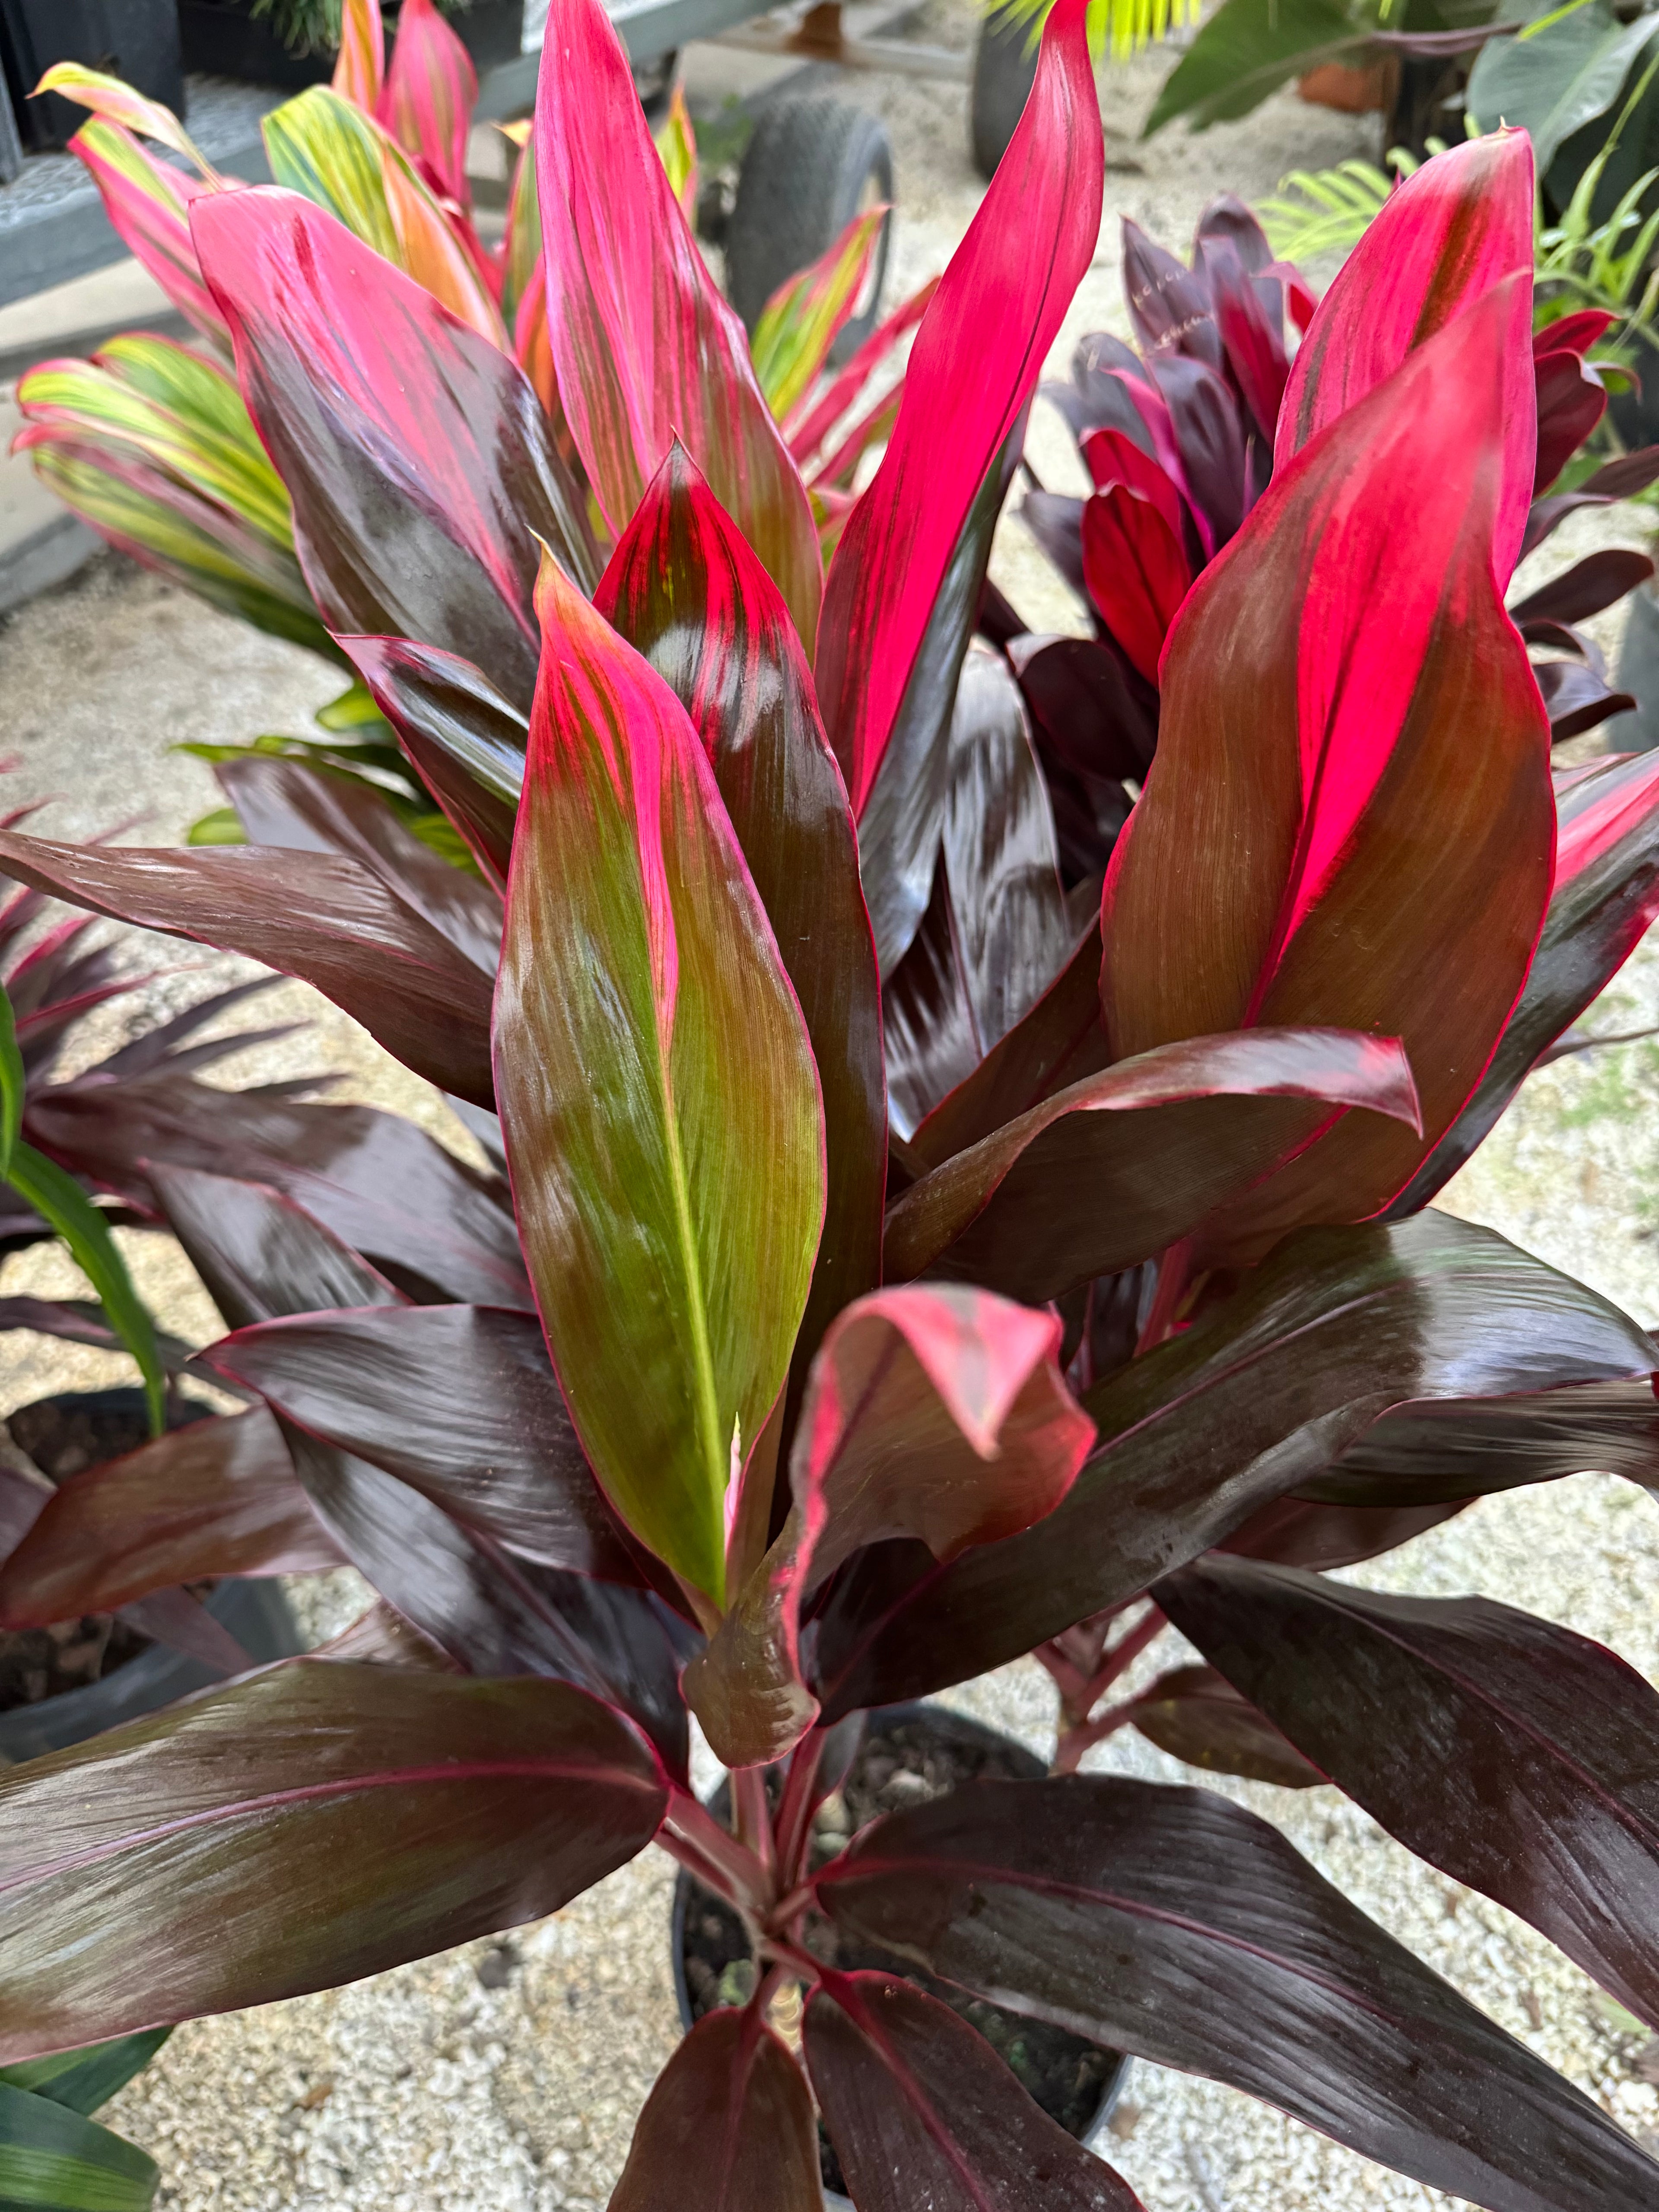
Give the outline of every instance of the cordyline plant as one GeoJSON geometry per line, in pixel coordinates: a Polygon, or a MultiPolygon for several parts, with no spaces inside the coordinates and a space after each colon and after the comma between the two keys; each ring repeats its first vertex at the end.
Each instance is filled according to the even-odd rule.
{"type": "MultiPolygon", "coordinates": [[[[1066,381],[1041,387],[1070,427],[1093,488],[1085,500],[1034,489],[1020,509],[1038,543],[1091,615],[1092,639],[1031,634],[1016,611],[994,593],[981,619],[985,632],[1007,656],[1023,694],[1059,825],[1062,874],[1068,888],[1103,874],[1115,836],[1158,744],[1161,654],[1172,623],[1197,574],[1227,546],[1279,465],[1298,450],[1279,413],[1291,366],[1285,321],[1305,331],[1316,302],[1295,269],[1278,260],[1255,216],[1232,195],[1219,196],[1200,216],[1190,266],[1123,222],[1125,298],[1139,350],[1104,331],[1081,339],[1066,381]]],[[[1607,407],[1599,364],[1586,359],[1616,319],[1600,309],[1554,317],[1533,336],[1538,438],[1533,495],[1521,552],[1533,552],[1575,508],[1628,498],[1659,478],[1659,446],[1617,455],[1597,468],[1581,457],[1607,407]]],[[[1540,656],[1535,667],[1555,742],[1578,736],[1636,702],[1611,687],[1600,647],[1577,626],[1653,575],[1652,560],[1635,549],[1603,549],[1510,605],[1510,617],[1540,656]]],[[[1372,283],[1389,283],[1396,247],[1391,230],[1364,261],[1372,283]]]]}
{"type": "Polygon", "coordinates": [[[605,564],[537,395],[503,351],[312,203],[280,189],[200,195],[191,235],[317,605],[478,864],[447,868],[371,792],[293,759],[228,764],[246,848],[95,851],[0,832],[0,865],[82,906],[243,951],[313,981],[500,1139],[505,1181],[367,1108],[173,1097],[97,1122],[73,1099],[34,1122],[52,1156],[166,1216],[228,1324],[204,1364],[257,1401],[65,1483],[0,1571],[0,1625],[51,1620],[188,1577],[266,1570],[324,1535],[383,1601],[329,1651],[265,1669],[0,1780],[0,2063],[330,1984],[549,1912],[657,1839],[742,1916],[760,1969],[755,1995],[690,2033],[643,2109],[614,2208],[816,2205],[815,2106],[863,2212],[1133,2204],[1128,2189],[1044,2113],[939,1989],[967,1993],[1255,2093],[1369,2156],[1500,2212],[1638,2212],[1659,2170],[1607,2117],[1342,1899],[1265,1823],[1218,1796],[1097,1775],[973,1785],[879,1821],[821,1863],[811,1839],[863,1713],[1042,1649],[1078,1668],[1071,1717],[1085,1726],[1103,1667],[1063,1640],[1173,1620],[1212,1668],[1164,1685],[1146,1723],[1209,1765],[1330,1778],[1423,1856],[1528,1918],[1639,2016],[1659,2025],[1659,1695],[1607,1650],[1497,1603],[1382,1598],[1328,1579],[1487,1492],[1595,1468],[1651,1480],[1659,1459],[1650,1340],[1596,1294],[1425,1203],[1659,908],[1659,762],[1608,760],[1552,781],[1545,705],[1499,589],[1518,556],[1537,467],[1525,137],[1481,140],[1412,180],[1358,258],[1314,315],[1280,408],[1273,479],[1183,602],[1162,651],[1159,748],[1093,913],[1067,911],[1048,799],[1005,665],[967,644],[1024,409],[1098,234],[1103,155],[1080,0],[1060,0],[1009,155],[921,324],[892,438],[823,574],[809,494],[699,260],[598,0],[555,0],[535,127],[549,346],[562,418],[614,549],[605,564]],[[925,1113],[888,1111],[888,1084],[929,1019],[963,1030],[967,1072],[925,1113]],[[942,876],[957,919],[933,1006],[882,1002],[942,876]],[[732,1771],[731,1832],[691,1793],[688,1712],[732,1771]],[[779,1991],[807,1989],[799,2054],[771,2025],[779,1991]]]}

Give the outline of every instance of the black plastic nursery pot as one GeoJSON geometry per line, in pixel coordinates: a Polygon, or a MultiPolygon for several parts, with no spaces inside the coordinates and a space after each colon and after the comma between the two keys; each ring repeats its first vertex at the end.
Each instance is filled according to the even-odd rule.
{"type": "MultiPolygon", "coordinates": [[[[1033,1753],[998,1730],[930,1703],[906,1703],[874,1710],[841,1789],[828,1802],[846,1805],[848,1834],[876,1814],[913,1806],[974,1779],[1041,1780],[1048,1770],[1033,1753]]],[[[844,1970],[880,1970],[902,1976],[950,2005],[986,2037],[1040,2106],[1078,2139],[1091,2146],[1103,2130],[1121,2092],[1127,2058],[1060,2027],[1026,2018],[927,1976],[913,1963],[872,1946],[841,1949],[836,1962],[844,1970]]],[[[720,2004],[743,2001],[753,1979],[753,1956],[739,1915],[682,1869],[676,1881],[672,1917],[672,1964],[680,2020],[686,2031],[720,2004]]],[[[852,2212],[834,2149],[820,2129],[820,2163],[829,2205],[852,2212]]],[[[729,1815],[729,1788],[723,1782],[708,1808],[722,1821],[729,1815]]],[[[830,1852],[842,1846],[825,1837],[830,1852]]]]}
{"type": "MultiPolygon", "coordinates": [[[[189,70],[293,91],[330,81],[336,57],[331,50],[299,55],[290,51],[267,15],[253,15],[251,0],[176,0],[185,66],[189,70]]],[[[475,0],[447,18],[480,71],[517,58],[522,46],[524,0],[475,0]]],[[[396,20],[395,4],[383,7],[389,46],[396,20]]]]}
{"type": "MultiPolygon", "coordinates": [[[[139,1718],[222,1679],[210,1666],[161,1644],[149,1644],[96,1680],[42,1699],[0,1709],[0,1768],[82,1741],[124,1722],[139,1718]]],[[[143,1443],[149,1433],[143,1393],[136,1389],[61,1394],[18,1410],[7,1422],[15,1441],[54,1482],[143,1443]]],[[[268,1580],[227,1579],[205,1598],[206,1608],[257,1662],[264,1663],[298,1654],[306,1647],[278,1583],[268,1580]]]]}
{"type": "Polygon", "coordinates": [[[43,71],[58,62],[76,62],[118,76],[142,93],[182,112],[185,104],[177,0],[0,0],[0,63],[23,149],[38,151],[63,146],[87,119],[84,107],[54,95],[30,97],[43,71]]]}

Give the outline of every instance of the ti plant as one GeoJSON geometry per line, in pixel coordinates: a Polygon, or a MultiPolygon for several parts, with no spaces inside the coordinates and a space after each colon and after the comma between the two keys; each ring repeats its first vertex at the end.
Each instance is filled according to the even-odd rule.
{"type": "Polygon", "coordinates": [[[192,1576],[269,1570],[323,1547],[362,1570],[381,1603],[341,1640],[0,1778],[0,2063],[336,1983],[549,1912],[656,1840],[742,1917],[757,1985],[685,2039],[642,2111],[612,2212],[806,2212],[821,2201],[815,2108],[860,2209],[1132,2207],[1127,2185],[1048,2119],[941,1987],[1249,2089],[1368,2155],[1497,2212],[1639,2212],[1659,2169],[1606,2115],[1340,1897],[1267,1824],[1214,1795],[1093,1774],[968,1785],[812,1856],[813,1817],[865,1713],[1157,1607],[1215,1671],[1163,1690],[1207,1765],[1309,1761],[1428,1858],[1538,1924],[1633,2013],[1659,2024],[1659,1695],[1607,1650],[1500,1604],[1378,1599],[1326,1578],[1480,1493],[1596,1468],[1659,1476],[1650,1338],[1595,1293],[1425,1203],[1659,909],[1659,762],[1612,760],[1552,781],[1547,714],[1500,589],[1519,553],[1538,467],[1526,138],[1480,141],[1399,196],[1386,295],[1357,262],[1317,308],[1285,390],[1273,477],[1185,598],[1162,650],[1160,744],[1095,907],[1066,904],[1049,799],[1006,662],[967,646],[1025,406],[1098,237],[1104,158],[1081,0],[1060,0],[1008,156],[921,323],[892,437],[823,574],[808,490],[696,255],[599,0],[556,0],[534,128],[552,375],[589,499],[507,355],[311,201],[280,188],[200,196],[191,234],[319,610],[478,864],[445,868],[374,793],[297,760],[250,758],[224,771],[253,843],[228,850],[95,850],[0,833],[0,865],[33,887],[305,975],[469,1112],[507,1173],[471,1170],[410,1124],[354,1106],[178,1097],[94,1121],[82,1099],[36,1117],[42,1146],[167,1218],[228,1324],[203,1364],[254,1402],[66,1482],[0,1571],[0,1622],[23,1625],[192,1576]],[[927,1024],[957,1035],[968,1072],[902,1127],[884,1079],[927,1024]],[[883,1000],[943,880],[956,918],[932,1003],[883,1000]],[[729,1830],[691,1792],[690,1714],[732,1771],[729,1830]],[[791,1984],[806,1990],[799,2051],[772,2024],[791,1984]]]}
{"type": "MultiPolygon", "coordinates": [[[[1070,427],[1094,487],[1086,500],[1035,489],[1020,509],[1038,543],[1089,611],[1092,639],[1031,634],[1000,595],[988,595],[981,623],[1008,657],[1021,689],[1060,829],[1061,877],[1069,890],[1097,880],[1158,743],[1164,645],[1194,580],[1232,541],[1273,477],[1299,449],[1283,402],[1313,382],[1286,346],[1285,320],[1307,329],[1314,297],[1241,202],[1223,195],[1201,216],[1190,267],[1125,221],[1124,287],[1139,351],[1106,332],[1086,335],[1075,352],[1070,380],[1041,387],[1070,427]]],[[[1571,511],[1628,498],[1659,479],[1659,445],[1595,463],[1583,451],[1601,424],[1608,398],[1599,365],[1585,357],[1606,338],[1615,319],[1607,309],[1587,309],[1540,321],[1532,340],[1536,453],[1522,555],[1540,546],[1571,511]]],[[[1634,549],[1603,549],[1510,604],[1510,613],[1530,647],[1555,743],[1582,734],[1635,702],[1612,687],[1597,644],[1578,626],[1654,574],[1651,559],[1634,549]]],[[[1357,239],[1351,285],[1390,286],[1395,264],[1428,223],[1449,235],[1496,155],[1463,152],[1425,164],[1410,187],[1383,197],[1357,239]]],[[[1523,257],[1528,238],[1519,208],[1506,210],[1508,252],[1523,257]]]]}
{"type": "Polygon", "coordinates": [[[61,2052],[0,2069],[0,2201],[23,2212],[149,2212],[161,2177],[149,2155],[95,2122],[92,2116],[149,2062],[171,2031],[161,2028],[82,2050],[61,2052]]]}

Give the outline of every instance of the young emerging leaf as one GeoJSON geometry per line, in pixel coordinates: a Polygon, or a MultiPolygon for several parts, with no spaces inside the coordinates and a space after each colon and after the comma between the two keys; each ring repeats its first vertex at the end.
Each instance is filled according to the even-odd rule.
{"type": "Polygon", "coordinates": [[[799,635],[810,647],[817,629],[823,570],[807,495],[755,376],[741,323],[715,289],[652,140],[621,41],[598,0],[561,0],[557,35],[543,46],[535,138],[547,283],[547,321],[558,392],[594,493],[614,534],[622,531],[678,435],[781,591],[799,635]]]}
{"type": "Polygon", "coordinates": [[[544,641],[511,879],[495,1018],[497,1091],[524,1243],[555,1363],[582,1443],[603,1486],[629,1526],[689,1583],[719,1605],[724,1590],[724,1503],[781,1389],[808,1288],[823,1212],[823,1137],[818,1084],[800,1013],[696,732],[663,680],[605,624],[547,558],[538,597],[544,641]]]}
{"type": "Polygon", "coordinates": [[[1056,1315],[1030,1311],[981,1292],[918,1287],[879,1292],[850,1308],[832,1325],[816,1360],[789,1469],[794,1501],[781,1535],[751,1574],[706,1652],[686,1668],[685,1695],[727,1765],[756,1765],[781,1758],[809,1727],[818,1707],[802,1680],[798,1635],[805,1599],[860,1547],[899,1536],[918,1540],[941,1563],[1026,1528],[1052,1510],[1069,1489],[1092,1437],[1092,1425],[1071,1399],[1055,1362],[1062,1328],[1056,1315]]]}

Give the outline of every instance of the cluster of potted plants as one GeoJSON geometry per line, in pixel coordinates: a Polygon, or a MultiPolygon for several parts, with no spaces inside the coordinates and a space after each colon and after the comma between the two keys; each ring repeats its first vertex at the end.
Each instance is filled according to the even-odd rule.
{"type": "MultiPolygon", "coordinates": [[[[1532,343],[1532,155],[1513,131],[1438,156],[1396,192],[1288,351],[1292,281],[1231,207],[1206,220],[1197,272],[1141,254],[1140,356],[1091,352],[1065,397],[1096,478],[1075,541],[1097,633],[1055,659],[984,582],[1040,368],[1097,242],[1104,165],[1082,0],[1054,9],[1027,110],[977,219],[923,308],[875,473],[837,506],[803,466],[859,396],[828,369],[833,269],[802,290],[784,421],[702,261],[598,0],[556,0],[532,147],[533,342],[508,347],[495,280],[404,182],[425,173],[379,112],[379,16],[357,10],[356,96],[290,121],[296,188],[161,184],[129,159],[126,213],[226,356],[216,449],[148,358],[117,367],[172,422],[36,392],[38,441],[135,493],[127,542],[264,612],[280,597],[356,675],[379,763],[317,745],[220,763],[246,843],[169,848],[64,845],[0,829],[0,867],[34,895],[246,953],[314,983],[464,1109],[498,1166],[474,1170],[397,1115],[143,1072],[22,1097],[24,1142],[180,1242],[226,1324],[188,1363],[243,1402],[68,1476],[0,1565],[0,1625],[24,1632],[240,1576],[350,1560],[379,1597],[348,1634],[0,1775],[0,2089],[48,2103],[58,2054],[349,1979],[552,1911],[655,1841],[683,1867],[676,1954],[690,2029],[641,2112],[612,2207],[817,2207],[827,2183],[866,2211],[1133,2204],[1087,2136],[1125,2051],[1232,2082],[1419,2180],[1502,2212],[1648,2207],[1659,2168],[1611,2119],[1346,1901],[1269,1825],[1212,1793],[1076,1771],[1094,1740],[1131,1722],[1204,1769],[1334,1782],[1421,1856],[1530,1920],[1634,2014],[1659,2026],[1659,1692],[1588,1638],[1486,1600],[1391,1600],[1330,1579],[1493,1491],[1607,1467],[1650,1483],[1659,1463],[1652,1340],[1599,1295],[1426,1202],[1659,912],[1659,764],[1614,757],[1553,774],[1551,711],[1520,624],[1502,596],[1585,411],[1532,343]],[[1047,1776],[912,1702],[1032,1652],[1057,1680],[1062,1739],[1047,1776]],[[1126,1709],[1101,1702],[1169,1622],[1200,1655],[1126,1709]],[[692,1715],[729,1774],[712,1807],[690,1784],[692,1715]]],[[[143,2201],[130,2147],[106,2139],[109,2203],[143,2201]]],[[[84,82],[108,130],[161,124],[84,82]]]]}

